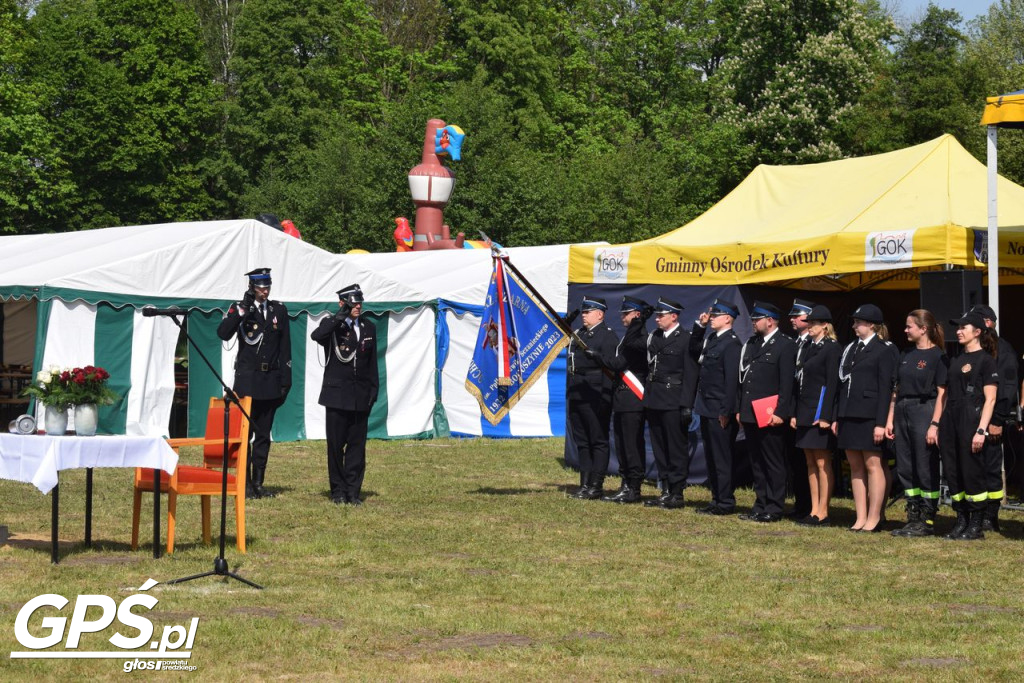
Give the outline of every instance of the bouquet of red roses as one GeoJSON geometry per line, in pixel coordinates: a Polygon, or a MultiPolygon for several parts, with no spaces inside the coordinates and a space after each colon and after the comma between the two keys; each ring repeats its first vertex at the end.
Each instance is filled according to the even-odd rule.
{"type": "Polygon", "coordinates": [[[110,375],[104,368],[88,365],[81,368],[74,368],[61,374],[60,379],[67,382],[68,392],[72,403],[76,405],[90,404],[103,405],[111,404],[118,398],[118,394],[107,385],[110,375]]]}

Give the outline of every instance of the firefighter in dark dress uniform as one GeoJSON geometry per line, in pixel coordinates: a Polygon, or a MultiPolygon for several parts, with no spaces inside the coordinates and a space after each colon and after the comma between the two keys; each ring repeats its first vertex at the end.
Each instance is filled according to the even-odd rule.
{"type": "Polygon", "coordinates": [[[983,530],[999,532],[998,516],[1004,495],[1002,480],[1002,455],[1004,429],[1018,425],[1017,405],[1019,405],[1018,384],[1019,370],[1017,354],[1011,344],[1003,337],[996,334],[996,314],[992,308],[986,305],[975,305],[970,312],[981,314],[988,329],[997,335],[997,366],[1000,379],[998,387],[996,408],[989,429],[993,442],[998,448],[1000,459],[1000,475],[989,482],[989,499],[986,506],[986,514],[983,524],[983,530]]]}
{"type": "Polygon", "coordinates": [[[792,339],[780,333],[778,326],[781,310],[772,304],[754,301],[750,314],[756,332],[746,343],[741,351],[740,364],[740,409],[739,416],[749,448],[756,500],[750,513],[740,517],[746,520],[767,523],[781,521],[785,497],[787,432],[789,421],[793,414],[794,398],[796,344],[792,339]],[[752,401],[777,395],[777,403],[769,418],[769,424],[759,428],[752,401]]]}
{"type": "Polygon", "coordinates": [[[603,483],[609,465],[609,429],[612,407],[613,373],[605,370],[613,364],[619,339],[604,322],[604,315],[607,309],[605,299],[597,297],[584,297],[580,307],[583,325],[579,328],[569,346],[567,388],[568,418],[579,459],[581,487],[570,497],[586,500],[600,499],[603,495],[603,483]],[[582,340],[587,349],[582,348],[575,338],[582,340]]]}
{"type": "MultiPolygon", "coordinates": [[[[787,434],[787,461],[789,486],[794,496],[794,505],[789,517],[797,521],[804,520],[811,512],[811,499],[806,460],[803,450],[795,446],[795,432],[791,429],[787,434]]],[[[788,314],[790,324],[794,332],[794,339],[797,345],[796,362],[798,370],[810,349],[809,326],[808,315],[816,304],[807,300],[795,298],[788,314]]]]}
{"type": "Polygon", "coordinates": [[[690,354],[690,333],[680,327],[678,319],[684,307],[677,302],[659,298],[654,313],[659,328],[650,334],[647,341],[648,379],[643,402],[652,442],[652,447],[662,485],[662,495],[656,499],[646,501],[645,505],[672,509],[684,507],[683,491],[689,472],[689,443],[687,435],[694,403],[698,373],[696,359],[690,354]]]}
{"type": "MultiPolygon", "coordinates": [[[[604,497],[606,501],[625,504],[640,502],[642,483],[646,473],[646,456],[643,402],[622,378],[616,383],[613,398],[613,429],[621,479],[621,488],[612,495],[604,497]]],[[[640,299],[625,295],[620,308],[620,313],[625,332],[617,347],[612,367],[617,373],[631,373],[631,377],[642,386],[647,374],[646,342],[647,338],[646,321],[653,311],[652,307],[640,299]]]]}
{"type": "Polygon", "coordinates": [[[366,444],[370,411],[378,396],[379,384],[376,329],[373,323],[360,317],[364,298],[359,285],[353,284],[338,291],[339,311],[323,320],[311,335],[311,339],[324,347],[327,358],[319,401],[326,409],[327,461],[331,500],[336,504],[362,505],[361,490],[364,477],[366,460],[366,444]]]}
{"type": "Polygon", "coordinates": [[[873,304],[864,304],[854,311],[852,325],[857,340],[847,345],[840,360],[839,376],[841,384],[839,393],[838,418],[832,427],[837,437],[837,447],[845,450],[851,471],[851,487],[856,515],[851,531],[880,532],[885,502],[889,489],[887,464],[882,455],[885,432],[898,358],[898,354],[891,343],[885,339],[887,334],[881,310],[873,304]]]}
{"type": "Polygon", "coordinates": [[[733,469],[734,446],[738,430],[738,423],[735,418],[738,411],[739,361],[742,344],[732,327],[740,312],[736,305],[724,299],[715,299],[708,311],[700,315],[691,332],[691,354],[696,356],[700,367],[694,411],[700,416],[700,426],[713,502],[697,512],[712,515],[727,515],[734,513],[735,501],[732,473],[733,469]]]}
{"type": "Polygon", "coordinates": [[[224,342],[236,337],[238,342],[233,389],[239,396],[248,396],[252,398],[250,413],[251,450],[247,465],[246,498],[271,498],[275,495],[263,488],[271,441],[271,431],[276,411],[283,403],[292,383],[290,327],[287,309],[281,302],[268,300],[272,282],[269,268],[258,268],[248,273],[249,287],[240,302],[232,304],[217,330],[218,335],[224,342]]]}

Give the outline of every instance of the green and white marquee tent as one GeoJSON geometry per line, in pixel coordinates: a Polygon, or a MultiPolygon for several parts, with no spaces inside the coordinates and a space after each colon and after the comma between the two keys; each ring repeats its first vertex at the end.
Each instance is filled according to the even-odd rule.
{"type": "MultiPolygon", "coordinates": [[[[2,362],[33,367],[99,365],[111,371],[111,385],[123,398],[101,411],[100,430],[111,433],[166,435],[175,391],[174,366],[180,331],[169,317],[143,317],[142,306],[188,308],[188,330],[205,354],[220,365],[221,372],[230,383],[236,344],[221,342],[214,332],[228,306],[242,295],[247,283],[244,273],[257,267],[272,267],[274,282],[272,297],[285,303],[290,311],[293,356],[293,387],[275,422],[275,440],[324,439],[324,410],[317,403],[324,360],[320,348],[309,339],[310,331],[337,308],[336,289],[358,281],[368,297],[364,309],[377,326],[381,393],[370,420],[372,438],[406,438],[489,433],[477,406],[463,385],[479,322],[477,308],[483,303],[492,263],[486,249],[338,256],[249,219],[124,227],[56,234],[0,237],[0,301],[3,324],[2,362]]],[[[537,387],[514,409],[501,433],[511,436],[541,436],[564,433],[564,380],[558,375],[545,390],[537,387]]],[[[566,307],[568,246],[518,248],[510,250],[512,260],[558,311],[566,307]]],[[[200,359],[193,357],[188,366],[188,433],[195,436],[203,431],[208,400],[220,387],[200,359]]]]}

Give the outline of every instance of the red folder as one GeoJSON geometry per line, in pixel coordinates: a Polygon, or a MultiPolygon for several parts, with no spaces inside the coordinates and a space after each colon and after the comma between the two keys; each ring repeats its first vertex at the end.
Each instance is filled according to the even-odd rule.
{"type": "Polygon", "coordinates": [[[773,395],[764,398],[753,400],[751,404],[758,425],[761,429],[771,424],[771,417],[772,417],[778,404],[779,395],[773,395]]]}

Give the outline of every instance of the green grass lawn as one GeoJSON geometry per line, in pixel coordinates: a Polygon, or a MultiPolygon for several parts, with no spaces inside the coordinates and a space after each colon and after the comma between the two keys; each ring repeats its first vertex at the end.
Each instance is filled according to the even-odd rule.
{"type": "MultiPolygon", "coordinates": [[[[578,476],[561,465],[561,440],[474,440],[370,442],[363,507],[334,506],[328,499],[324,441],[274,445],[266,483],[280,495],[248,504],[248,555],[235,551],[231,507],[227,558],[232,570],[267,587],[261,591],[218,577],[150,590],[160,603],[148,614],[158,629],[200,618],[191,661],[197,671],[166,674],[214,680],[295,679],[395,680],[788,680],[792,679],[1011,680],[1024,674],[1022,513],[1004,513],[1003,532],[976,543],[847,533],[851,501],[837,500],[831,529],[806,529],[787,522],[765,525],[694,514],[710,498],[706,488],[687,489],[687,509],[672,511],[568,499],[565,492],[578,476]]],[[[82,547],[84,472],[67,472],[61,476],[62,563],[49,563],[49,500],[30,485],[0,481],[0,525],[8,526],[12,540],[0,550],[0,681],[124,677],[121,660],[12,660],[15,618],[22,605],[39,594],[107,594],[120,603],[149,577],[162,581],[211,569],[217,546],[201,545],[198,498],[179,499],[178,546],[173,556],[152,559],[149,498],[144,502],[140,550],[130,551],[131,473],[97,469],[92,550],[82,547]]],[[[112,650],[107,640],[116,631],[137,635],[117,622],[103,633],[82,635],[81,650],[112,650]]],[[[741,508],[753,503],[750,490],[738,492],[741,508]]],[[[942,509],[940,529],[950,526],[950,510],[942,509]]],[[[31,631],[45,635],[36,615],[31,631]]]]}

